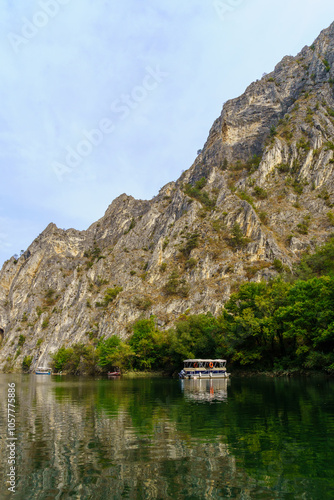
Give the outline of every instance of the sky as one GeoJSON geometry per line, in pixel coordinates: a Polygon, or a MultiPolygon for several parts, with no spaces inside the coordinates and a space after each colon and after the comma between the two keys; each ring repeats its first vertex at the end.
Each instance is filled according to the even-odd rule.
{"type": "Polygon", "coordinates": [[[310,45],[320,32],[334,21],[334,2],[330,0],[188,0],[121,0],[2,0],[0,4],[0,158],[1,183],[0,206],[0,263],[28,247],[51,221],[61,228],[85,229],[103,215],[111,201],[124,192],[139,199],[150,199],[167,183],[177,179],[183,171],[190,167],[206,140],[211,126],[220,113],[224,102],[240,95],[251,82],[270,72],[285,55],[295,55],[306,45],[310,45]]]}

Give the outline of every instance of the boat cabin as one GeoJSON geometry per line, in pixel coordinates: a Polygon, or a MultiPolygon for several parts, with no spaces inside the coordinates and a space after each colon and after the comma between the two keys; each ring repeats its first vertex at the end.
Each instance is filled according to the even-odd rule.
{"type": "Polygon", "coordinates": [[[180,374],[180,378],[224,378],[230,376],[226,371],[226,360],[222,359],[189,359],[184,361],[184,367],[180,374]]]}
{"type": "Polygon", "coordinates": [[[35,371],[35,374],[40,375],[51,375],[52,371],[52,369],[48,367],[37,367],[35,371]]]}

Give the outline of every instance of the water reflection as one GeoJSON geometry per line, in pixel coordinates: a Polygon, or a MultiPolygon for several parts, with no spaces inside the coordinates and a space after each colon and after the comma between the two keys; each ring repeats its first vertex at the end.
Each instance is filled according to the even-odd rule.
{"type": "Polygon", "coordinates": [[[222,401],[227,402],[227,388],[230,381],[229,379],[181,379],[180,382],[182,391],[184,392],[184,396],[186,400],[199,402],[222,401]]]}
{"type": "MultiPolygon", "coordinates": [[[[17,443],[18,473],[17,494],[13,496],[5,488],[7,470],[5,445],[0,448],[1,472],[0,498],[39,499],[165,499],[217,498],[306,499],[329,498],[333,494],[334,458],[334,386],[328,382],[277,380],[179,380],[156,379],[113,380],[1,375],[0,380],[1,395],[6,393],[7,383],[15,381],[17,385],[17,443]]],[[[6,436],[6,400],[2,398],[0,427],[2,444],[6,436]]]]}

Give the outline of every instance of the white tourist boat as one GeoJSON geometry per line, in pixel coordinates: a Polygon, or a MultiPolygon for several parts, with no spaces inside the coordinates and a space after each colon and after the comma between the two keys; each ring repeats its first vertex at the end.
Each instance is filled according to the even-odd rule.
{"type": "Polygon", "coordinates": [[[52,371],[51,368],[47,367],[37,367],[35,371],[35,374],[38,375],[51,375],[52,371]]]}
{"type": "Polygon", "coordinates": [[[222,359],[189,359],[184,361],[184,367],[179,374],[179,377],[183,379],[202,379],[217,378],[226,378],[231,375],[226,371],[226,360],[222,359]]]}

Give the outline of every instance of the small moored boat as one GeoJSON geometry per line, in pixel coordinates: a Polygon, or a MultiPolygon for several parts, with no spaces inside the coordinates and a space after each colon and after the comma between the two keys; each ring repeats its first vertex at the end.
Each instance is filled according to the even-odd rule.
{"type": "Polygon", "coordinates": [[[38,367],[37,369],[36,367],[35,374],[38,375],[51,375],[52,371],[51,368],[45,367],[38,367]]]}
{"type": "Polygon", "coordinates": [[[112,371],[108,372],[108,376],[113,377],[122,375],[121,374],[121,372],[119,368],[117,367],[115,367],[114,371],[112,371]]]}
{"type": "Polygon", "coordinates": [[[214,378],[226,378],[231,375],[226,371],[226,360],[222,359],[189,359],[184,361],[184,367],[179,374],[179,377],[183,379],[194,379],[201,378],[205,379],[214,378]]]}

